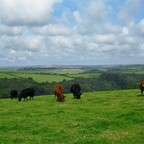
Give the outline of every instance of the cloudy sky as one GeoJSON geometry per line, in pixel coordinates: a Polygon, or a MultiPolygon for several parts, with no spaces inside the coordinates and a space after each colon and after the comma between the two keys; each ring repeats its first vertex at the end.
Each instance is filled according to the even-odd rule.
{"type": "Polygon", "coordinates": [[[0,0],[0,66],[20,66],[43,65],[50,65],[54,64],[61,65],[91,65],[124,64],[144,64],[144,0],[0,0]]]}

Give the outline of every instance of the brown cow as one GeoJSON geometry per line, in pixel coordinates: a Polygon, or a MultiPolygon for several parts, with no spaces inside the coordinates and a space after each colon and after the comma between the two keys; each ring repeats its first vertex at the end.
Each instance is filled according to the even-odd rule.
{"type": "Polygon", "coordinates": [[[144,87],[144,80],[140,80],[140,83],[141,95],[143,95],[144,87]]]}
{"type": "Polygon", "coordinates": [[[65,100],[65,96],[63,94],[63,87],[60,85],[56,85],[54,88],[54,93],[57,98],[57,101],[62,102],[65,100]]]}

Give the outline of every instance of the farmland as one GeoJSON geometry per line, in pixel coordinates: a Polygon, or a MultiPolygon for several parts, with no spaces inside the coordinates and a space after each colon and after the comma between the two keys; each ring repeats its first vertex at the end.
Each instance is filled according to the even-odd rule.
{"type": "Polygon", "coordinates": [[[77,67],[75,66],[67,67],[69,66],[61,67],[52,67],[48,68],[43,67],[25,68],[1,68],[0,71],[0,78],[31,78],[35,81],[40,83],[43,82],[50,82],[50,83],[54,81],[56,82],[60,82],[64,80],[72,80],[72,79],[80,77],[85,78],[97,78],[103,72],[107,71],[119,73],[130,74],[144,74],[144,66],[142,65],[133,65],[131,66],[108,66],[110,67],[102,66],[81,66],[77,67]]]}
{"type": "Polygon", "coordinates": [[[144,65],[135,65],[133,66],[105,66],[107,67],[99,66],[70,67],[34,68],[1,68],[0,71],[0,118],[0,138],[2,144],[40,144],[38,143],[49,144],[92,144],[96,143],[105,144],[122,144],[124,143],[129,144],[143,144],[144,134],[143,130],[144,128],[144,117],[143,113],[144,107],[144,96],[140,96],[140,91],[138,85],[139,80],[144,78],[144,65]],[[9,93],[11,89],[17,89],[19,93],[22,89],[28,87],[35,87],[35,100],[18,102],[18,99],[10,100],[9,93]],[[57,102],[53,94],[53,86],[58,83],[62,84],[64,88],[64,92],[66,96],[66,101],[62,103],[57,102]],[[83,92],[82,99],[78,100],[73,99],[72,95],[69,91],[70,85],[75,82],[80,83],[83,92]]]}
{"type": "Polygon", "coordinates": [[[35,70],[31,71],[20,70],[22,71],[15,70],[7,71],[0,70],[0,78],[31,78],[35,81],[40,82],[54,82],[52,81],[60,82],[65,79],[66,80],[72,80],[73,78],[80,77],[95,77],[99,75],[98,73],[93,73],[89,74],[87,73],[83,73],[83,71],[79,69],[75,70],[71,69],[70,70],[64,69],[66,70],[57,69],[59,70],[47,71],[42,71],[44,70],[39,71],[35,70]]]}
{"type": "Polygon", "coordinates": [[[84,92],[102,91],[105,90],[127,89],[138,89],[139,87],[139,80],[144,79],[144,66],[142,65],[129,65],[127,66],[59,66],[45,67],[41,66],[37,67],[28,67],[6,68],[1,68],[0,71],[0,98],[9,98],[10,92],[13,89],[17,89],[19,94],[22,89],[29,87],[33,87],[35,90],[35,95],[49,95],[53,94],[53,86],[59,83],[62,84],[66,93],[69,93],[70,88],[71,84],[76,82],[80,84],[84,92]]]}
{"type": "Polygon", "coordinates": [[[143,113],[144,109],[144,97],[140,95],[140,90],[115,90],[113,91],[89,92],[85,92],[80,100],[76,100],[72,98],[72,94],[66,94],[66,101],[63,103],[56,102],[56,100],[53,95],[36,97],[34,101],[23,101],[19,102],[16,100],[4,99],[0,99],[0,117],[1,115],[0,124],[0,138],[2,144],[30,144],[28,143],[37,144],[41,143],[46,144],[46,143],[53,144],[76,144],[95,144],[93,143],[109,144],[113,143],[114,144],[142,144],[144,137],[144,117],[143,113]]]}

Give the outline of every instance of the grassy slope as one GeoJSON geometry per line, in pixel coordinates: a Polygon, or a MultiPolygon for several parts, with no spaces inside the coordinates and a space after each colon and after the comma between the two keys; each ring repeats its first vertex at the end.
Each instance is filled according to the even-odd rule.
{"type": "Polygon", "coordinates": [[[0,104],[0,139],[2,144],[7,144],[11,143],[18,144],[40,144],[38,143],[47,144],[93,144],[97,143],[104,144],[112,144],[110,143],[119,144],[142,144],[144,137],[144,97],[140,96],[140,90],[122,90],[120,91],[111,91],[88,93],[84,93],[81,100],[72,99],[72,94],[66,94],[66,100],[64,103],[60,103],[56,102],[54,96],[47,96],[35,97],[35,100],[31,101],[27,101],[17,102],[17,100],[0,99],[1,106],[0,104]]]}
{"type": "MultiPolygon", "coordinates": [[[[23,77],[24,78],[30,78],[30,76],[34,80],[38,82],[51,82],[55,81],[56,82],[60,82],[64,80],[72,80],[74,78],[81,77],[86,78],[90,78],[95,77],[95,78],[99,77],[100,73],[99,72],[87,73],[83,73],[84,71],[88,69],[78,69],[74,68],[68,69],[67,68],[63,69],[52,69],[54,70],[48,69],[30,69],[32,70],[25,69],[27,70],[21,69],[15,69],[13,68],[5,69],[0,68],[0,78],[19,78],[23,77]],[[66,75],[61,75],[64,74],[66,75]]],[[[130,69],[127,65],[125,68],[123,67],[118,68],[118,70],[116,66],[116,69],[112,69],[113,72],[118,72],[130,74],[134,73],[137,74],[144,74],[144,69],[139,66],[139,68],[135,66],[131,68],[130,69]]],[[[106,71],[109,69],[105,68],[98,68],[97,66],[98,71],[106,71]]],[[[89,67],[89,71],[91,68],[93,67],[89,67]]],[[[95,66],[94,68],[96,68],[95,66]]]]}
{"type": "Polygon", "coordinates": [[[15,74],[16,76],[26,78],[30,78],[28,77],[33,78],[34,81],[41,82],[54,82],[52,81],[60,82],[65,79],[67,80],[71,80],[72,79],[65,76],[55,75],[40,74],[32,74],[26,73],[28,74],[15,74]]]}
{"type": "Polygon", "coordinates": [[[54,82],[52,81],[60,82],[64,80],[64,79],[69,80],[73,79],[65,76],[64,76],[53,74],[55,75],[43,74],[37,74],[33,73],[33,74],[28,73],[22,74],[24,73],[13,73],[9,74],[5,73],[0,73],[0,78],[31,78],[35,81],[40,82],[54,82]]]}
{"type": "Polygon", "coordinates": [[[80,77],[89,78],[93,77],[97,77],[101,74],[96,73],[84,74],[86,73],[77,74],[79,73],[67,74],[64,76],[57,74],[59,73],[48,74],[44,74],[28,73],[13,73],[15,72],[11,73],[2,73],[1,71],[0,76],[0,78],[31,78],[35,81],[40,82],[51,82],[55,81],[56,82],[60,82],[64,80],[64,79],[67,80],[72,80],[74,78],[80,77]]]}

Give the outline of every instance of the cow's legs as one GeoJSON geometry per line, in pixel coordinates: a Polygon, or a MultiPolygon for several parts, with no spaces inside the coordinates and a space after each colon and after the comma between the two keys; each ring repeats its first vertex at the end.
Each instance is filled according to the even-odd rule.
{"type": "Polygon", "coordinates": [[[141,89],[141,95],[143,95],[143,89],[141,89]]]}
{"type": "Polygon", "coordinates": [[[74,93],[73,92],[74,99],[77,98],[77,95],[74,93]]]}
{"type": "Polygon", "coordinates": [[[79,96],[78,94],[77,99],[80,99],[80,95],[79,96]]]}

